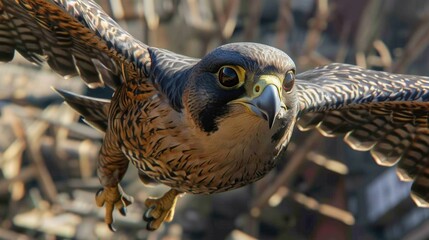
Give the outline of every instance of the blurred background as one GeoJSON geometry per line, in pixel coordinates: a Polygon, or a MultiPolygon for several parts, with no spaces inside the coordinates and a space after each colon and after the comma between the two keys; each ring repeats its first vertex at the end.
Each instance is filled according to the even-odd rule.
{"type": "MultiPolygon", "coordinates": [[[[135,203],[130,206],[127,217],[116,215],[117,233],[110,232],[103,222],[104,210],[95,207],[94,194],[100,187],[95,171],[97,157],[102,135],[88,126],[51,90],[51,86],[89,95],[108,98],[112,95],[108,89],[88,90],[78,78],[64,80],[45,66],[34,66],[18,56],[13,63],[0,65],[0,239],[160,239],[167,240],[190,239],[299,239],[429,239],[429,210],[416,207],[409,196],[410,183],[399,182],[395,170],[377,166],[369,154],[353,151],[339,138],[325,138],[315,131],[302,133],[296,130],[286,158],[267,176],[255,184],[230,192],[206,196],[186,195],[180,199],[174,220],[155,232],[147,232],[142,218],[144,200],[149,196],[160,196],[168,189],[162,186],[148,187],[142,185],[134,168],[130,168],[123,182],[124,190],[135,198],[135,203]]],[[[97,0],[104,10],[134,36],[151,46],[164,48],[193,57],[200,57],[219,45],[230,42],[249,41],[264,43],[282,49],[294,59],[299,72],[331,62],[344,62],[385,71],[429,76],[429,1],[421,0],[269,0],[133,0],[97,0]]]]}

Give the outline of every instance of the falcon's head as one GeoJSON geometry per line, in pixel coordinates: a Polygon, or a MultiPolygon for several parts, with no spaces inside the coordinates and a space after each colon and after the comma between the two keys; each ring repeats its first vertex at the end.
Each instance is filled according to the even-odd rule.
{"type": "Polygon", "coordinates": [[[193,151],[193,155],[199,164],[204,164],[213,171],[226,174],[222,180],[207,183],[207,185],[219,191],[229,187],[238,187],[258,179],[272,168],[288,142],[291,135],[298,111],[298,104],[297,93],[295,85],[295,65],[287,54],[275,48],[260,44],[252,43],[233,43],[218,47],[201,59],[192,59],[163,50],[150,48],[152,77],[164,97],[175,110],[167,120],[178,122],[181,144],[188,145],[193,151]]]}
{"type": "Polygon", "coordinates": [[[190,113],[194,121],[204,132],[211,133],[217,131],[224,120],[234,117],[246,122],[241,124],[259,124],[264,121],[263,126],[268,130],[272,128],[278,119],[283,118],[296,112],[296,99],[294,86],[295,74],[295,64],[287,54],[273,47],[254,43],[232,43],[217,48],[207,55],[191,68],[189,72],[187,85],[184,94],[184,104],[190,113]]]}

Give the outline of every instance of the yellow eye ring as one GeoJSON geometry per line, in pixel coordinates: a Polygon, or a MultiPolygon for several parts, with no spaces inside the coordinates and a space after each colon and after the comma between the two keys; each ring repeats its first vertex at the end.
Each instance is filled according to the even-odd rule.
{"type": "Polygon", "coordinates": [[[220,68],[217,74],[218,80],[219,83],[222,88],[227,89],[234,89],[238,88],[244,83],[245,77],[245,71],[242,67],[233,65],[225,65],[220,68]]]}

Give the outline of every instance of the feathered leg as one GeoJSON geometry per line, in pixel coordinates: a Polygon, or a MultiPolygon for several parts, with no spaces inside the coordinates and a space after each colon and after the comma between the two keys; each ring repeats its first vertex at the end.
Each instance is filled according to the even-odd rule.
{"type": "Polygon", "coordinates": [[[98,162],[98,175],[103,188],[98,191],[96,195],[96,204],[100,207],[105,206],[105,221],[111,230],[115,231],[113,224],[113,211],[116,207],[122,215],[126,216],[126,207],[133,202],[133,198],[124,193],[119,183],[123,177],[128,167],[129,161],[111,139],[109,132],[105,136],[104,142],[101,148],[100,155],[98,162]]]}

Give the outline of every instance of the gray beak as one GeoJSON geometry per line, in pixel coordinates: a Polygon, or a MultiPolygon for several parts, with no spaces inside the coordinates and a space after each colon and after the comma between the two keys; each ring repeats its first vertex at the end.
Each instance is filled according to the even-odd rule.
{"type": "Polygon", "coordinates": [[[281,99],[280,99],[277,87],[271,84],[266,86],[262,93],[257,97],[250,101],[251,106],[251,110],[257,115],[268,121],[269,127],[271,129],[273,125],[277,116],[280,111],[281,107],[281,99]]]}

